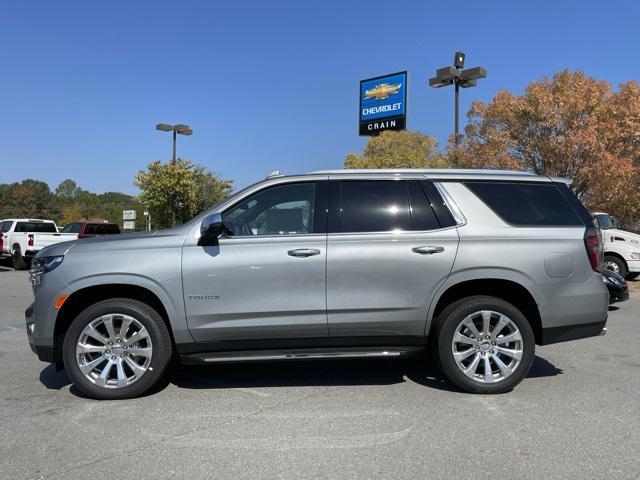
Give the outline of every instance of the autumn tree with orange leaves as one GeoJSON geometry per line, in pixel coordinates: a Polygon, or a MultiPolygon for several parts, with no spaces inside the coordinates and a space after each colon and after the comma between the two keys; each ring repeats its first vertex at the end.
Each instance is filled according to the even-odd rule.
{"type": "Polygon", "coordinates": [[[607,211],[627,224],[640,220],[640,85],[634,81],[623,83],[615,92],[608,82],[597,80],[582,73],[565,70],[547,78],[529,84],[521,97],[502,90],[489,104],[474,102],[468,114],[468,124],[457,146],[452,140],[448,148],[448,158],[455,166],[470,168],[492,168],[526,170],[538,174],[567,177],[573,180],[572,189],[592,210],[607,211]]]}

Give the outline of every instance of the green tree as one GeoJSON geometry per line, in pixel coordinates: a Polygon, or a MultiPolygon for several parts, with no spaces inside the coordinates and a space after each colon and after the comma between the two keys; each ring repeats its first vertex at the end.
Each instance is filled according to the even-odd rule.
{"type": "Polygon", "coordinates": [[[378,135],[370,137],[362,155],[354,153],[348,154],[343,167],[347,168],[445,168],[449,166],[446,157],[439,153],[437,141],[432,137],[419,132],[407,131],[383,131],[378,135]]]}
{"type": "Polygon", "coordinates": [[[71,179],[64,179],[58,186],[55,191],[55,196],[66,199],[74,199],[81,189],[77,185],[75,181],[71,179]]]}
{"type": "Polygon", "coordinates": [[[134,185],[141,190],[140,201],[149,207],[154,223],[161,227],[174,226],[178,223],[182,223],[191,218],[208,206],[225,198],[230,193],[232,186],[232,181],[220,179],[212,173],[207,171],[204,166],[195,164],[188,160],[179,160],[164,164],[158,160],[148,165],[147,170],[139,171],[134,180],[134,185]]]}
{"type": "Polygon", "coordinates": [[[32,179],[26,179],[26,180],[3,187],[2,191],[3,203],[5,205],[2,210],[7,213],[3,217],[13,216],[34,218],[47,216],[52,209],[52,196],[48,185],[44,182],[32,179]]]}

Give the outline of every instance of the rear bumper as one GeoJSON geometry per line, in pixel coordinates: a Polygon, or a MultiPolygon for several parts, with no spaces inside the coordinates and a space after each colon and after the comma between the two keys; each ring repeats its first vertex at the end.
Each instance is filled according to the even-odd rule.
{"type": "Polygon", "coordinates": [[[607,321],[609,305],[609,292],[603,281],[602,274],[594,273],[588,281],[581,283],[574,283],[547,285],[534,287],[535,297],[540,311],[542,331],[541,345],[561,342],[600,335],[607,321]]]}
{"type": "Polygon", "coordinates": [[[592,323],[555,327],[547,328],[543,328],[542,335],[542,340],[541,344],[545,345],[568,341],[603,335],[606,333],[606,319],[602,322],[592,323]]]}

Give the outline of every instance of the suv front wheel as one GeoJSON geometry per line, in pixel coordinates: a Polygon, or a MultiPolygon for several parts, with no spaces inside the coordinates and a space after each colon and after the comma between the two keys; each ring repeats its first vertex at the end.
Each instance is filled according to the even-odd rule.
{"type": "Polygon", "coordinates": [[[85,394],[96,399],[121,399],[134,397],[142,394],[158,383],[166,371],[172,356],[172,342],[167,326],[159,314],[147,304],[127,298],[116,298],[99,302],[82,311],[72,322],[66,334],[63,349],[63,356],[65,368],[73,383],[85,394]]]}
{"type": "Polygon", "coordinates": [[[528,373],[533,362],[535,349],[535,341],[532,329],[526,318],[516,307],[501,299],[488,296],[473,296],[452,303],[439,315],[435,329],[437,348],[437,358],[440,368],[449,380],[463,390],[474,393],[502,393],[512,390],[528,373]]]}

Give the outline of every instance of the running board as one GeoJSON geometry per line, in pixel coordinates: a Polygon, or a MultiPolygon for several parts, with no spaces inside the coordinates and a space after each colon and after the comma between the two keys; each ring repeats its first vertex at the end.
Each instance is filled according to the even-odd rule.
{"type": "Polygon", "coordinates": [[[189,364],[232,363],[279,361],[286,360],[346,359],[369,358],[396,358],[422,354],[426,348],[413,346],[407,347],[396,347],[385,348],[381,347],[371,348],[348,348],[302,349],[272,350],[242,351],[235,351],[187,354],[180,355],[181,364],[189,364]]]}

